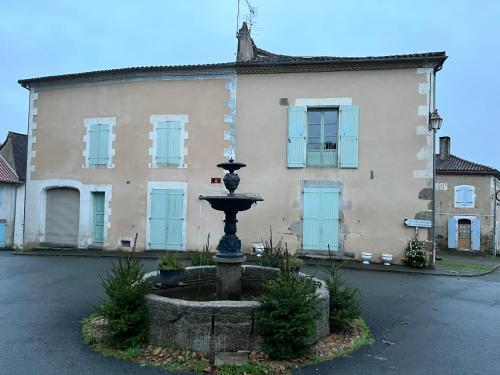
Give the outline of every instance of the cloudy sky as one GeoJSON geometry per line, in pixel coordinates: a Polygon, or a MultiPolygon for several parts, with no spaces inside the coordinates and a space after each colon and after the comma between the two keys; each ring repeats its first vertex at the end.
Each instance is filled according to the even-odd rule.
{"type": "MultiPolygon", "coordinates": [[[[252,36],[259,47],[281,54],[302,55],[368,56],[445,50],[449,56],[437,79],[437,104],[444,121],[440,135],[452,136],[452,152],[464,158],[500,168],[500,1],[492,0],[342,0],[249,0],[257,9],[252,36]]],[[[0,0],[0,140],[4,139],[8,130],[26,133],[28,100],[27,91],[17,84],[17,79],[32,77],[132,66],[209,63],[235,60],[236,40],[237,0],[164,0],[122,1],[0,0]]],[[[245,0],[241,0],[241,19],[248,12],[245,0]]]]}

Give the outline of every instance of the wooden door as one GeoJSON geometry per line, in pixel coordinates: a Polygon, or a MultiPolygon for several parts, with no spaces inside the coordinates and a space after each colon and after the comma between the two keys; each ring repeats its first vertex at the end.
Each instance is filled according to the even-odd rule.
{"type": "Polygon", "coordinates": [[[467,219],[460,219],[458,222],[458,249],[463,250],[470,250],[471,248],[471,221],[467,219]]]}

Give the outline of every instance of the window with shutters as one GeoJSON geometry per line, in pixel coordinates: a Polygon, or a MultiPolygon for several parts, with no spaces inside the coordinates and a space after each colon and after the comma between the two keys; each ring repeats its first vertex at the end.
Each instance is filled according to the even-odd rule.
{"type": "Polygon", "coordinates": [[[187,115],[152,115],[150,121],[153,126],[153,132],[150,133],[150,138],[153,143],[150,153],[151,159],[150,167],[171,167],[182,168],[186,167],[184,161],[184,157],[187,151],[185,147],[185,141],[187,138],[187,134],[185,131],[185,125],[188,121],[187,115]]]}
{"type": "Polygon", "coordinates": [[[336,107],[329,108],[321,107],[310,107],[302,106],[288,107],[288,127],[287,164],[288,168],[323,167],[358,168],[358,143],[359,121],[359,109],[357,105],[340,105],[336,107]]]}
{"type": "Polygon", "coordinates": [[[112,158],[115,154],[113,147],[113,143],[115,138],[114,132],[114,128],[116,124],[116,117],[107,117],[105,118],[89,118],[84,120],[84,125],[86,129],[86,134],[84,138],[85,148],[83,153],[85,160],[84,168],[89,168],[100,167],[107,168],[113,168],[112,158]]]}
{"type": "Polygon", "coordinates": [[[457,208],[474,208],[475,204],[475,190],[474,186],[466,185],[455,186],[455,202],[454,206],[457,208]]]}

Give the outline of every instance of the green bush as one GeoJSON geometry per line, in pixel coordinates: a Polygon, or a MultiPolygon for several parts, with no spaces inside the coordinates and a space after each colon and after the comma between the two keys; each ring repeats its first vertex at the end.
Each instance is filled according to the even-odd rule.
{"type": "Polygon", "coordinates": [[[192,254],[191,259],[191,264],[194,266],[208,266],[216,264],[213,258],[215,254],[210,251],[210,232],[207,237],[207,241],[203,247],[202,251],[199,251],[192,254]]]}
{"type": "Polygon", "coordinates": [[[405,252],[405,257],[403,261],[406,265],[410,267],[420,269],[428,267],[428,253],[426,249],[426,244],[424,241],[420,241],[415,239],[409,241],[408,245],[405,252]]]}
{"type": "Polygon", "coordinates": [[[314,321],[318,315],[317,309],[318,300],[312,280],[295,276],[289,273],[282,273],[279,278],[264,283],[263,293],[258,299],[261,305],[256,315],[257,329],[263,340],[263,350],[273,359],[284,359],[296,357],[308,351],[310,338],[315,334],[315,325],[314,321]]]}
{"type": "Polygon", "coordinates": [[[124,258],[120,258],[117,263],[113,263],[111,271],[107,273],[105,278],[101,277],[102,281],[102,285],[105,290],[109,300],[98,308],[98,313],[108,320],[105,326],[107,344],[116,349],[126,349],[130,347],[134,347],[143,342],[147,337],[147,312],[144,297],[151,289],[151,283],[143,278],[145,274],[143,267],[138,258],[132,254],[124,258]]]}
{"type": "Polygon", "coordinates": [[[172,253],[167,251],[167,252],[163,253],[158,260],[158,268],[162,270],[172,270],[181,269],[181,270],[185,268],[182,262],[172,253]]]}

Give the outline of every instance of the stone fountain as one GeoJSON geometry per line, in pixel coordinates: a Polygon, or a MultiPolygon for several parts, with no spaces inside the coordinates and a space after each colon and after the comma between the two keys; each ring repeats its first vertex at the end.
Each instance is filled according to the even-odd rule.
{"type": "Polygon", "coordinates": [[[252,205],[258,201],[263,201],[262,197],[234,193],[238,186],[240,181],[239,175],[234,172],[247,165],[230,160],[227,162],[218,164],[217,167],[229,171],[223,178],[224,185],[230,194],[223,196],[200,196],[199,199],[208,201],[213,209],[225,212],[225,217],[224,234],[221,238],[217,248],[218,252],[214,259],[216,263],[217,275],[216,293],[219,300],[241,300],[241,264],[247,259],[241,251],[241,240],[236,236],[237,227],[236,225],[237,221],[236,217],[238,212],[250,209],[252,205]]]}

